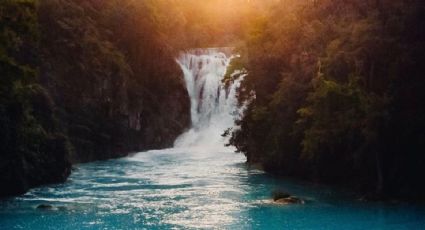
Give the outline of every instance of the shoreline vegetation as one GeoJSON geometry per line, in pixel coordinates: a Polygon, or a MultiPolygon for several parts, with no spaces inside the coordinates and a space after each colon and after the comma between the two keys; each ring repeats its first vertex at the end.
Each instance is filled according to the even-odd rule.
{"type": "MultiPolygon", "coordinates": [[[[175,138],[190,127],[190,102],[183,79],[183,74],[175,60],[179,51],[197,47],[234,47],[240,57],[234,59],[230,69],[247,73],[238,96],[241,103],[249,101],[246,111],[236,123],[240,128],[224,132],[231,138],[229,144],[245,155],[250,166],[259,166],[270,174],[343,187],[366,194],[367,200],[425,200],[425,186],[420,177],[425,174],[425,78],[425,56],[425,4],[419,0],[347,0],[343,1],[321,0],[206,0],[171,1],[167,0],[2,0],[0,5],[0,143],[3,149],[0,154],[0,185],[0,197],[22,194],[32,187],[65,181],[71,172],[72,164],[125,156],[130,152],[171,147],[175,138]]],[[[238,76],[228,72],[224,83],[228,84],[238,76]]]]}
{"type": "Polygon", "coordinates": [[[1,63],[0,114],[1,140],[2,150],[0,156],[0,197],[25,193],[30,188],[44,184],[64,182],[71,172],[71,164],[122,157],[131,152],[172,146],[174,139],[190,125],[189,101],[180,69],[174,59],[175,53],[161,37],[158,25],[148,3],[140,4],[130,1],[123,1],[38,0],[5,0],[0,2],[0,59],[1,63]]]}
{"type": "Polygon", "coordinates": [[[241,101],[252,100],[243,117],[237,123],[241,127],[231,132],[230,144],[246,155],[248,163],[262,166],[265,171],[273,174],[344,187],[362,192],[367,200],[424,200],[425,187],[420,178],[425,172],[425,131],[425,95],[424,66],[425,32],[424,3],[419,1],[334,1],[322,0],[318,1],[288,1],[271,9],[255,21],[246,39],[245,53],[241,56],[248,57],[244,65],[249,73],[242,85],[246,90],[240,94],[241,101]],[[251,92],[256,96],[252,99],[251,92]]]}

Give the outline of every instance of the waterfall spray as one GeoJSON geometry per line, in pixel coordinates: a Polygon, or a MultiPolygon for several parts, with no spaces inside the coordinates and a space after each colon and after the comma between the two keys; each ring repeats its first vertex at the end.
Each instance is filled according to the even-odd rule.
{"type": "Polygon", "coordinates": [[[226,87],[223,82],[224,77],[231,60],[235,56],[231,56],[229,50],[225,48],[211,48],[207,49],[195,49],[181,54],[177,61],[183,71],[187,89],[191,102],[191,116],[192,126],[190,130],[180,136],[175,142],[175,147],[182,147],[223,148],[227,138],[221,135],[225,130],[234,126],[234,121],[240,116],[242,108],[238,107],[237,91],[245,75],[243,74],[233,80],[231,84],[226,87]]]}

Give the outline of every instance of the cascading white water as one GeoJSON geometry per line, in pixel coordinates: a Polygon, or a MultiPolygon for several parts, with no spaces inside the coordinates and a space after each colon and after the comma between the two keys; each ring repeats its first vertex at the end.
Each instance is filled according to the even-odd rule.
{"type": "Polygon", "coordinates": [[[191,147],[214,148],[223,148],[227,138],[222,136],[225,130],[234,126],[234,121],[240,114],[242,108],[238,108],[237,96],[237,90],[245,75],[241,74],[238,78],[234,79],[231,84],[226,87],[222,81],[233,56],[226,54],[231,52],[225,48],[211,48],[207,49],[198,49],[185,52],[181,54],[177,61],[183,71],[186,84],[191,101],[191,114],[192,126],[190,130],[180,136],[175,142],[175,147],[191,147]]]}

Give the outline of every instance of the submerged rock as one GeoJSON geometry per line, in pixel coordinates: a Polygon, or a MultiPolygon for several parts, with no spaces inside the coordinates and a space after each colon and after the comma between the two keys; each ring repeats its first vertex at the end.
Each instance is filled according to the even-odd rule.
{"type": "Polygon", "coordinates": [[[36,207],[37,210],[54,211],[65,211],[69,209],[65,206],[56,206],[48,204],[41,204],[36,207]]]}
{"type": "Polygon", "coordinates": [[[284,198],[282,198],[275,200],[274,201],[279,204],[304,204],[305,202],[305,201],[297,197],[291,196],[290,197],[284,198]]]}
{"type": "Polygon", "coordinates": [[[53,210],[54,208],[52,205],[48,204],[41,204],[37,206],[36,209],[41,210],[53,210]]]}
{"type": "Polygon", "coordinates": [[[293,196],[286,192],[278,190],[277,190],[273,192],[272,197],[273,195],[273,200],[275,203],[282,204],[304,204],[305,202],[305,201],[297,197],[293,196]]]}
{"type": "Polygon", "coordinates": [[[289,198],[291,195],[289,193],[282,191],[274,191],[272,195],[273,196],[273,200],[276,201],[280,199],[289,198]]]}

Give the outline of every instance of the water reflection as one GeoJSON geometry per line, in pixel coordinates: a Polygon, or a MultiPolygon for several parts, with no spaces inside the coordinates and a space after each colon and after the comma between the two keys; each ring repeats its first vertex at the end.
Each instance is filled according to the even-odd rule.
{"type": "Polygon", "coordinates": [[[124,159],[78,165],[67,183],[34,189],[25,195],[0,202],[0,229],[174,229],[333,229],[419,229],[425,226],[425,207],[403,204],[394,205],[365,203],[351,199],[350,195],[325,187],[274,178],[256,170],[248,169],[245,165],[243,156],[228,152],[212,152],[200,154],[197,150],[181,149],[170,149],[143,153],[124,159]],[[271,192],[278,187],[307,200],[306,205],[294,205],[284,206],[273,204],[270,199],[271,192]],[[35,208],[40,204],[52,205],[53,210],[39,210],[35,208]]]}

